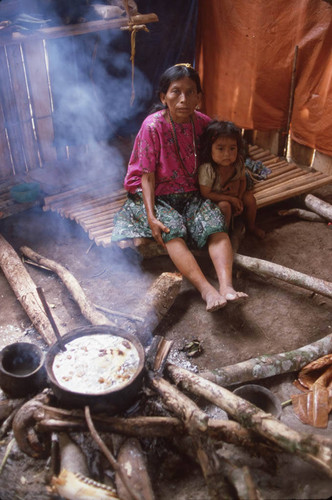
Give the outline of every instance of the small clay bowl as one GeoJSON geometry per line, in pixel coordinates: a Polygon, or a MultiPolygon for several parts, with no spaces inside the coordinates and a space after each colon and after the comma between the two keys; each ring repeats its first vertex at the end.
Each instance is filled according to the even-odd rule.
{"type": "Polygon", "coordinates": [[[46,370],[44,364],[45,360],[45,356],[43,352],[37,345],[24,342],[19,342],[6,346],[0,353],[0,386],[4,393],[13,398],[18,398],[38,393],[46,386],[47,380],[46,370]]]}
{"type": "Polygon", "coordinates": [[[239,387],[234,390],[233,393],[242,398],[250,402],[267,413],[271,414],[276,418],[280,418],[282,410],[281,404],[278,398],[268,389],[262,386],[254,384],[248,384],[239,387]]]}

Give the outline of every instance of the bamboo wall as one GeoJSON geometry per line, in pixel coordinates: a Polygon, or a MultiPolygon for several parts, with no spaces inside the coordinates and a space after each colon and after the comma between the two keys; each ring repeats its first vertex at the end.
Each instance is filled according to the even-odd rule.
{"type": "Polygon", "coordinates": [[[46,162],[57,160],[57,153],[53,144],[54,138],[54,133],[52,120],[51,89],[46,61],[46,45],[43,39],[14,44],[0,46],[0,64],[2,69],[0,73],[0,177],[4,178],[19,174],[26,173],[30,170],[42,167],[46,162]]]}
{"type": "MultiPolygon", "coordinates": [[[[60,145],[56,136],[55,110],[56,96],[61,94],[64,81],[59,75],[58,59],[63,45],[66,41],[66,54],[63,58],[63,72],[73,78],[79,73],[76,69],[82,57],[90,58],[92,64],[94,46],[98,41],[97,33],[104,31],[128,26],[128,18],[120,18],[106,21],[95,21],[75,25],[50,27],[26,35],[19,32],[10,33],[0,30],[0,180],[9,179],[21,174],[26,174],[32,170],[56,164],[60,160],[78,158],[87,146],[83,144],[67,144],[62,140],[60,145]]],[[[131,17],[131,25],[158,22],[158,17],[154,14],[139,15],[131,17]]]]}

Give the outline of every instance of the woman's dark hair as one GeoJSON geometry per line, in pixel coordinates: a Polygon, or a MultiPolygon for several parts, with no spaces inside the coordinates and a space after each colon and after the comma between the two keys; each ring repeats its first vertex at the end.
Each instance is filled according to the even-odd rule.
{"type": "Polygon", "coordinates": [[[236,140],[238,152],[237,159],[238,161],[239,156],[244,156],[244,146],[242,137],[242,133],[241,129],[236,126],[233,122],[227,121],[222,121],[214,120],[208,124],[200,139],[200,155],[201,163],[209,163],[214,164],[211,153],[212,149],[212,144],[220,137],[232,138],[236,140]]]}
{"type": "MultiPolygon", "coordinates": [[[[166,70],[160,77],[159,86],[157,94],[159,98],[161,94],[166,94],[170,86],[173,82],[181,79],[187,77],[191,79],[196,85],[197,93],[202,93],[200,78],[198,74],[194,68],[188,64],[180,64],[171,67],[166,70]]],[[[152,107],[149,113],[150,114],[161,109],[165,109],[165,105],[159,102],[152,107]]]]}

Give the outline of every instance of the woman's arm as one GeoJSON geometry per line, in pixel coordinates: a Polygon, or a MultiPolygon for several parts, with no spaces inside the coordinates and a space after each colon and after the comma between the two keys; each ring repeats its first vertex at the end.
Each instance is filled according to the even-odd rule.
{"type": "Polygon", "coordinates": [[[143,199],[146,211],[149,225],[152,231],[152,235],[159,245],[165,246],[161,234],[162,231],[168,233],[169,229],[161,222],[156,218],[155,213],[154,205],[155,199],[155,175],[152,171],[151,173],[143,173],[141,180],[143,199]]]}

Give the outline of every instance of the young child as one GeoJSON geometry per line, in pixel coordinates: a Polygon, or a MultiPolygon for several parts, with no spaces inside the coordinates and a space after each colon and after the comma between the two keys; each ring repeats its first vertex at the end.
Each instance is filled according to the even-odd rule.
{"type": "Polygon", "coordinates": [[[243,144],[241,130],[232,122],[214,120],[209,123],[201,138],[201,165],[199,169],[199,181],[200,191],[203,198],[209,199],[218,205],[225,217],[227,226],[230,226],[232,215],[237,216],[243,213],[246,230],[260,239],[264,238],[265,232],[255,225],[257,208],[255,198],[252,192],[247,190],[245,170],[243,155],[243,144]]]}

